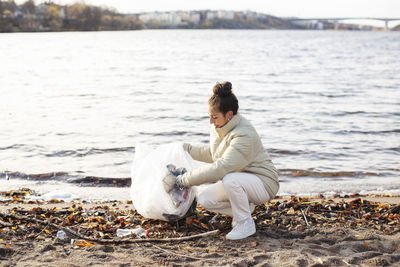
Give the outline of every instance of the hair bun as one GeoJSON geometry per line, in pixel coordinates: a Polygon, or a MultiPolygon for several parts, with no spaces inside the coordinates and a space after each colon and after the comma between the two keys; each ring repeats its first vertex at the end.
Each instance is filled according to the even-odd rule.
{"type": "Polygon", "coordinates": [[[213,88],[213,94],[216,95],[221,96],[219,97],[224,97],[228,96],[232,94],[232,85],[230,82],[226,81],[221,83],[217,82],[216,84],[213,88]]]}

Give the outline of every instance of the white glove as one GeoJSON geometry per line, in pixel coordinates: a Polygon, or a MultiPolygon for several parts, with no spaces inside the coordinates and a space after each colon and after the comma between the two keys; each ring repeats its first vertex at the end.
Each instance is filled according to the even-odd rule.
{"type": "Polygon", "coordinates": [[[181,175],[177,176],[177,177],[172,174],[169,172],[168,172],[162,181],[163,181],[163,186],[166,192],[169,193],[175,187],[180,190],[183,190],[185,187],[182,180],[183,176],[181,175]]]}

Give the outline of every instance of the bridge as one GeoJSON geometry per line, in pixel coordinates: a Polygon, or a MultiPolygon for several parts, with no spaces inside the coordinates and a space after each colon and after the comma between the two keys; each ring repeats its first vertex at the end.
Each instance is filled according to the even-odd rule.
{"type": "Polygon", "coordinates": [[[287,20],[292,21],[310,21],[314,20],[319,21],[334,21],[335,23],[335,28],[336,30],[338,26],[338,22],[344,20],[374,20],[383,21],[385,24],[385,28],[384,26],[385,31],[389,31],[390,30],[389,25],[388,25],[390,21],[400,21],[400,18],[388,18],[368,17],[339,17],[337,18],[291,18],[287,20]]]}

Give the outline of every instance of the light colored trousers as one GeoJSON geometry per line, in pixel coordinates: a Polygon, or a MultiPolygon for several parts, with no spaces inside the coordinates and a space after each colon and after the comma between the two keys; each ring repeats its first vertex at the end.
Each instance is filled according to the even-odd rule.
{"type": "Polygon", "coordinates": [[[222,180],[215,183],[203,185],[198,188],[197,199],[199,205],[208,210],[228,215],[233,217],[233,221],[239,222],[246,219],[251,216],[251,212],[253,211],[255,206],[249,204],[251,203],[256,205],[263,204],[271,199],[262,182],[257,176],[253,174],[241,172],[233,172],[235,173],[230,173],[224,176],[222,180]]]}

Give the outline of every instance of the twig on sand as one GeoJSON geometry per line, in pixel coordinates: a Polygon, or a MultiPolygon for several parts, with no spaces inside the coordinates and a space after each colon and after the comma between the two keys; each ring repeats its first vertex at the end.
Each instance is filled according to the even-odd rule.
{"type": "Polygon", "coordinates": [[[34,236],[34,238],[36,238],[41,234],[48,228],[49,224],[49,222],[39,233],[34,236]]]}
{"type": "Polygon", "coordinates": [[[8,214],[0,213],[0,217],[4,218],[7,217],[17,220],[33,222],[53,227],[57,229],[62,230],[71,235],[86,240],[99,243],[110,243],[114,244],[129,243],[137,243],[156,242],[160,243],[167,242],[178,242],[196,239],[199,238],[216,235],[219,233],[219,230],[216,230],[198,234],[189,236],[178,237],[170,238],[160,238],[162,239],[154,238],[148,238],[144,239],[140,238],[134,239],[121,239],[115,240],[94,238],[83,235],[66,227],[60,226],[56,224],[38,219],[25,216],[20,216],[13,214],[8,214]]]}
{"type": "Polygon", "coordinates": [[[175,253],[175,252],[164,249],[156,245],[152,244],[152,246],[158,249],[167,253],[169,253],[180,257],[184,257],[197,260],[205,260],[207,259],[196,257],[190,256],[182,254],[175,253]]]}
{"type": "Polygon", "coordinates": [[[305,220],[306,223],[308,227],[311,225],[309,224],[307,219],[303,210],[301,208],[301,211],[305,220]]]}
{"type": "Polygon", "coordinates": [[[348,266],[352,265],[350,264],[344,260],[342,258],[342,262],[343,262],[348,266]]]}

